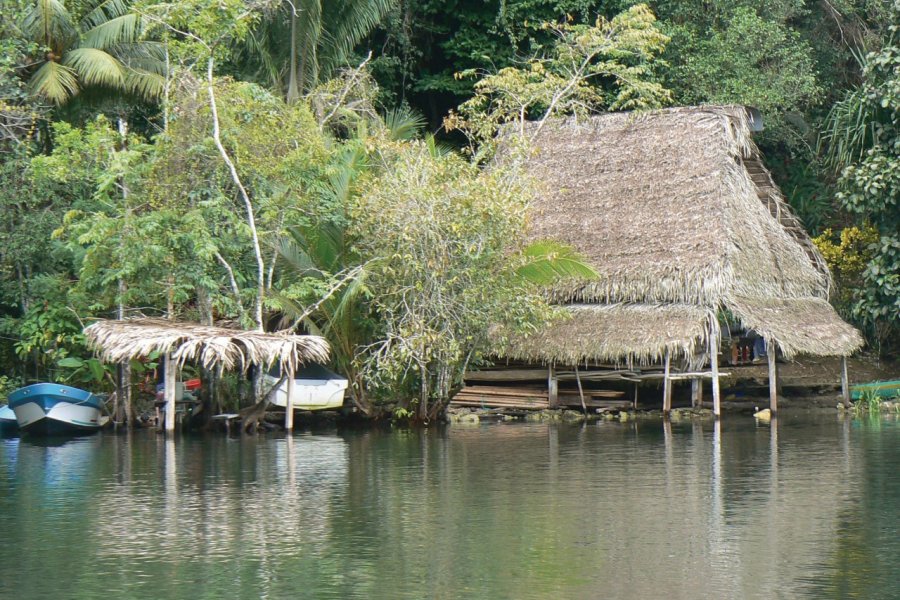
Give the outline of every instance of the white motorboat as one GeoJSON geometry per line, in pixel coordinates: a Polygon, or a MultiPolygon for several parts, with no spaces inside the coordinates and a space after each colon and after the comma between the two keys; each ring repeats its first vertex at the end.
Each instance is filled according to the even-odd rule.
{"type": "MultiPolygon", "coordinates": [[[[316,410],[337,409],[343,406],[345,392],[348,386],[347,379],[319,365],[310,365],[299,370],[295,375],[293,407],[299,410],[316,410]]],[[[287,407],[287,383],[286,379],[276,390],[271,400],[276,406],[287,407]]],[[[279,379],[279,375],[267,374],[266,379],[268,385],[275,385],[279,379]]]]}

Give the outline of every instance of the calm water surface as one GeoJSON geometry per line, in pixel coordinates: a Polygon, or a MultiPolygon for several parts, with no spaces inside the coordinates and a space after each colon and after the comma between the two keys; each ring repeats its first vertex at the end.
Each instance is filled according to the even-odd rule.
{"type": "Polygon", "coordinates": [[[900,421],[893,419],[843,421],[834,416],[781,418],[777,426],[757,426],[749,416],[727,415],[722,423],[528,424],[459,425],[432,431],[330,431],[241,439],[219,436],[167,439],[154,433],[110,434],[52,444],[17,438],[0,439],[0,597],[23,600],[53,598],[484,598],[638,599],[763,598],[900,598],[900,421]]]}

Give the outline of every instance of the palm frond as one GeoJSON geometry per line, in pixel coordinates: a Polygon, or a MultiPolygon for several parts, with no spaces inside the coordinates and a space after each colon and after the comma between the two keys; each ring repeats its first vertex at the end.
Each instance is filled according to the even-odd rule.
{"type": "Polygon", "coordinates": [[[415,139],[420,133],[426,122],[423,116],[409,107],[404,106],[388,111],[384,116],[384,122],[391,140],[399,141],[415,139]]]}
{"type": "Polygon", "coordinates": [[[130,3],[125,0],[105,0],[98,4],[81,19],[81,27],[83,31],[97,27],[110,20],[126,15],[130,13],[130,3]]]}
{"type": "Polygon", "coordinates": [[[538,285],[549,285],[560,279],[566,278],[589,279],[598,279],[598,274],[594,269],[585,263],[583,259],[569,246],[550,240],[542,240],[529,245],[522,252],[525,262],[516,269],[516,273],[520,278],[538,285]]]}
{"type": "Polygon", "coordinates": [[[295,229],[291,229],[288,236],[284,236],[278,239],[276,247],[279,256],[290,265],[297,275],[303,277],[314,277],[321,278],[322,274],[304,247],[306,242],[301,233],[295,229]]]}
{"type": "Polygon", "coordinates": [[[826,119],[826,128],[820,136],[820,146],[824,146],[824,156],[827,164],[837,170],[863,157],[875,135],[874,127],[877,121],[873,116],[874,108],[867,98],[865,89],[861,87],[848,93],[844,98],[833,105],[826,119]]]}
{"type": "Polygon", "coordinates": [[[135,13],[126,13],[126,14],[107,20],[83,32],[80,46],[85,47],[103,49],[108,49],[117,44],[138,42],[143,29],[143,20],[141,16],[135,13]]]}
{"type": "Polygon", "coordinates": [[[164,92],[165,84],[165,77],[159,74],[147,71],[128,68],[125,72],[125,77],[123,86],[126,91],[136,96],[147,99],[160,98],[164,92]]]}
{"type": "Polygon", "coordinates": [[[339,10],[330,11],[325,29],[328,33],[329,47],[324,49],[322,53],[323,61],[323,70],[336,68],[345,63],[350,53],[357,44],[376,27],[392,8],[397,5],[397,0],[354,0],[335,4],[339,6],[339,10]]]}
{"type": "Polygon", "coordinates": [[[70,67],[77,73],[82,82],[88,85],[104,85],[117,88],[123,88],[125,80],[125,68],[116,58],[102,50],[94,48],[76,48],[66,53],[62,63],[66,66],[70,67]]]}
{"type": "Polygon", "coordinates": [[[75,71],[68,67],[52,61],[47,61],[34,74],[29,83],[31,93],[36,96],[42,96],[57,105],[61,105],[79,92],[78,80],[75,71]]]}
{"type": "Polygon", "coordinates": [[[21,29],[30,39],[55,51],[59,50],[78,38],[78,32],[65,5],[60,0],[37,0],[24,17],[21,29]]]}
{"type": "Polygon", "coordinates": [[[434,135],[429,133],[425,136],[424,140],[430,156],[434,158],[438,158],[445,157],[451,154],[455,151],[454,147],[447,143],[437,141],[434,135]]]}

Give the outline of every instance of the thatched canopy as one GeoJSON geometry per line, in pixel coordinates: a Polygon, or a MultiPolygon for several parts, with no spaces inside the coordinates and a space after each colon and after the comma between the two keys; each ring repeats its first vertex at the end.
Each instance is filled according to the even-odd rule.
{"type": "Polygon", "coordinates": [[[246,369],[251,363],[267,367],[278,363],[283,371],[296,370],[305,363],[322,363],[327,362],[330,348],[326,340],[318,336],[265,333],[232,329],[158,319],[130,319],[117,321],[107,320],[98,321],[85,328],[84,332],[90,346],[97,351],[102,360],[116,363],[147,356],[153,352],[168,353],[180,364],[194,360],[207,368],[246,369]]]}
{"type": "Polygon", "coordinates": [[[715,326],[716,318],[712,311],[699,306],[680,304],[650,305],[646,304],[579,304],[566,306],[568,317],[555,320],[549,326],[530,336],[514,340],[502,353],[504,357],[532,362],[574,365],[582,363],[616,363],[625,360],[646,364],[662,360],[667,352],[674,358],[682,356],[690,361],[705,354],[708,332],[715,326]]]}
{"type": "Polygon", "coordinates": [[[789,299],[767,298],[733,298],[730,310],[739,315],[744,326],[755,331],[763,337],[776,342],[788,359],[799,353],[823,356],[848,355],[863,345],[863,339],[859,332],[841,319],[826,300],[819,298],[793,298],[789,299]]]}
{"type": "MultiPolygon", "coordinates": [[[[849,354],[861,345],[861,337],[840,319],[827,302],[831,279],[826,264],[766,170],[751,137],[747,110],[733,105],[677,108],[644,113],[618,113],[546,123],[537,134],[524,166],[541,187],[531,209],[531,238],[552,238],[573,246],[601,276],[595,282],[569,282],[556,287],[551,295],[558,303],[619,303],[692,305],[715,311],[727,307],[748,327],[775,339],[786,353],[849,354]],[[758,306],[792,306],[776,313],[760,311],[758,306]]],[[[606,334],[585,328],[583,358],[595,355],[593,338],[606,334]]],[[[637,355],[645,356],[658,352],[658,343],[640,347],[637,355]]],[[[617,343],[609,348],[627,348],[617,343]]]]}

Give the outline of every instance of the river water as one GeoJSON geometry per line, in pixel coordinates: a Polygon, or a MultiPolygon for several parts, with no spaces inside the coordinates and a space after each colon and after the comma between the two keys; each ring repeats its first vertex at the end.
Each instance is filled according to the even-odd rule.
{"type": "Polygon", "coordinates": [[[52,442],[0,438],[0,599],[187,598],[546,599],[900,598],[900,421],[893,417],[853,420],[831,415],[784,417],[769,427],[742,415],[727,415],[718,425],[710,421],[665,424],[660,421],[576,425],[510,423],[459,425],[429,430],[324,430],[238,439],[221,436],[166,438],[149,431],[52,442]]]}

